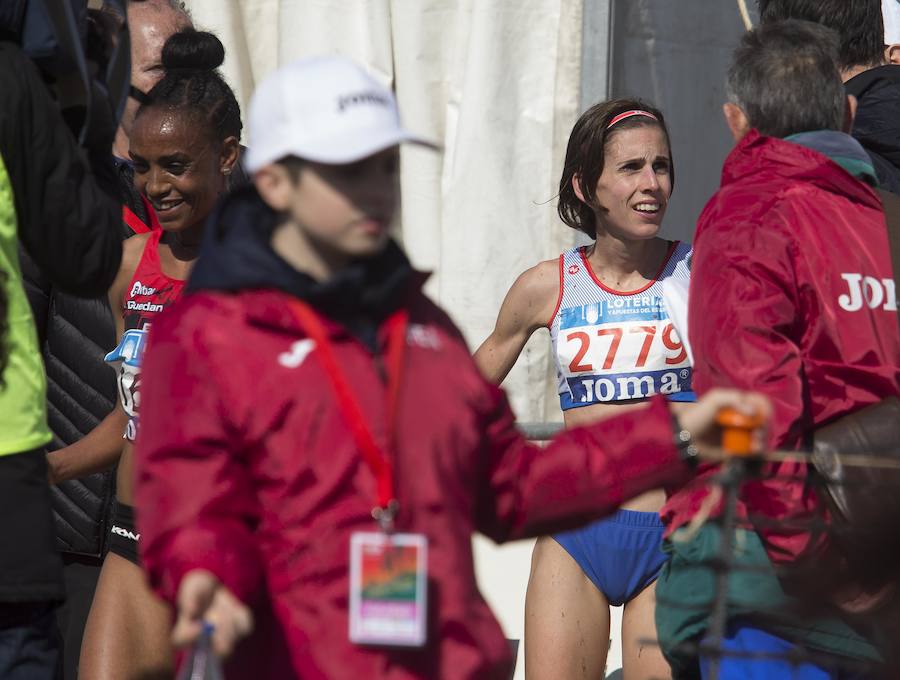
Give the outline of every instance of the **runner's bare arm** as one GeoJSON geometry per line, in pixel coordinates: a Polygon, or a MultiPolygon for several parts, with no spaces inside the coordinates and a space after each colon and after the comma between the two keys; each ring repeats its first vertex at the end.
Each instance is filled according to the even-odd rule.
{"type": "MultiPolygon", "coordinates": [[[[54,484],[109,469],[118,462],[124,443],[123,436],[128,418],[121,405],[121,401],[117,399],[114,408],[94,429],[77,442],[47,454],[49,483],[54,484]]],[[[142,235],[129,238],[123,245],[123,254],[119,270],[108,295],[116,326],[116,338],[120,339],[123,332],[123,323],[121,311],[124,292],[134,274],[141,256],[146,237],[142,235]]]]}
{"type": "Polygon", "coordinates": [[[494,384],[500,384],[511,370],[530,336],[539,328],[547,326],[555,312],[560,292],[558,259],[542,262],[521,274],[509,290],[503,302],[493,331],[475,352],[474,358],[483,375],[494,384]]]}
{"type": "Polygon", "coordinates": [[[109,469],[113,467],[120,457],[124,443],[123,435],[129,418],[118,403],[111,412],[87,435],[69,446],[47,453],[49,483],[55,484],[109,469]]]}

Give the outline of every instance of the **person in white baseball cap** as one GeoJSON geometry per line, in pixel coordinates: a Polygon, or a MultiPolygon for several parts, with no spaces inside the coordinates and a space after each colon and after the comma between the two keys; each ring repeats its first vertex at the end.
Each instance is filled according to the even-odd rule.
{"type": "Polygon", "coordinates": [[[435,146],[402,128],[396,101],[393,94],[356,63],[346,58],[331,56],[298,60],[280,69],[262,83],[253,95],[250,110],[250,131],[252,146],[247,159],[247,169],[253,174],[266,165],[291,155],[312,162],[347,165],[404,142],[435,146]]]}
{"type": "MultiPolygon", "coordinates": [[[[246,165],[263,200],[278,212],[291,212],[307,232],[280,228],[272,238],[277,250],[284,241],[292,244],[299,238],[313,238],[330,255],[340,252],[357,257],[378,253],[385,244],[400,192],[397,181],[399,161],[398,145],[405,142],[436,148],[432,143],[402,128],[394,94],[357,64],[343,56],[304,58],[281,68],[264,81],[253,95],[250,108],[251,145],[246,165]],[[322,182],[342,192],[345,201],[324,201],[322,182]],[[342,219],[345,228],[331,228],[342,219]]],[[[319,249],[311,249],[312,266],[320,269],[319,249]]],[[[336,262],[327,264],[322,273],[331,273],[336,262]]]]}

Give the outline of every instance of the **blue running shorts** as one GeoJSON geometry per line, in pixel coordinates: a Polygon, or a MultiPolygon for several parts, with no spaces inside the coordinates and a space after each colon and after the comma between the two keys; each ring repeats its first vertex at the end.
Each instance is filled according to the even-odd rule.
{"type": "Polygon", "coordinates": [[[612,516],[578,529],[560,534],[553,537],[581,567],[585,574],[604,595],[611,605],[620,606],[631,600],[647,586],[655,581],[668,558],[661,548],[664,528],[657,513],[625,510],[619,510],[612,516]]]}

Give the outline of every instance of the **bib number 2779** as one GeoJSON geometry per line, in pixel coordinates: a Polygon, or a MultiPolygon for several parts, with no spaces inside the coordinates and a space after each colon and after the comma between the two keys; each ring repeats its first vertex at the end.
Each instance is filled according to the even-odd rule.
{"type": "Polygon", "coordinates": [[[661,327],[653,324],[639,325],[609,325],[596,329],[594,338],[586,331],[576,331],[566,334],[567,343],[579,343],[568,369],[572,373],[619,370],[640,369],[645,367],[655,343],[662,343],[665,357],[664,361],[666,366],[677,366],[683,364],[687,358],[687,352],[672,324],[668,323],[661,327]],[[630,351],[620,352],[625,339],[624,345],[630,351]]]}

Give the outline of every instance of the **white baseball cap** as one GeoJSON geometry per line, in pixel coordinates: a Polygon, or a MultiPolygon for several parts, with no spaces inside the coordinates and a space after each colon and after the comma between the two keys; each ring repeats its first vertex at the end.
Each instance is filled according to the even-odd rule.
{"type": "Polygon", "coordinates": [[[882,0],[882,10],[884,22],[884,45],[900,44],[900,0],[882,0]]]}
{"type": "Polygon", "coordinates": [[[349,164],[403,142],[409,142],[435,148],[434,144],[403,129],[394,95],[352,60],[338,55],[297,60],[277,70],[263,81],[251,97],[249,121],[250,142],[245,165],[250,172],[291,155],[310,161],[332,164],[349,164]]]}

